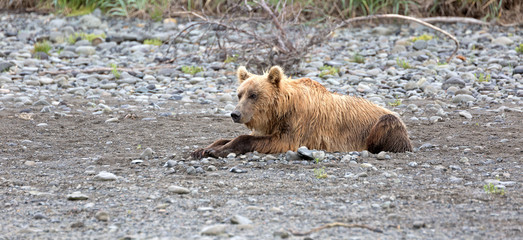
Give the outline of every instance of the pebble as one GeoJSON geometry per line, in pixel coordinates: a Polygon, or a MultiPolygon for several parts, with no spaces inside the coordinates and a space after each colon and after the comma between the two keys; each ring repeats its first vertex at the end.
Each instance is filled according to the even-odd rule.
{"type": "Polygon", "coordinates": [[[466,94],[460,94],[458,95],[457,95],[452,98],[452,102],[455,103],[465,103],[471,101],[475,101],[475,98],[473,96],[466,94]]]}
{"type": "Polygon", "coordinates": [[[103,211],[98,211],[97,213],[96,211],[95,218],[99,221],[101,221],[105,222],[109,221],[109,214],[107,212],[103,211]]]}
{"type": "Polygon", "coordinates": [[[389,160],[391,158],[390,155],[389,156],[386,152],[382,151],[381,152],[377,154],[377,160],[389,160]]]}
{"type": "Polygon", "coordinates": [[[419,221],[414,221],[413,224],[413,228],[416,229],[425,228],[426,226],[425,222],[421,221],[417,220],[419,221]]]}
{"type": "Polygon", "coordinates": [[[416,40],[413,45],[413,48],[416,50],[422,50],[426,48],[427,46],[427,42],[424,40],[416,40]]]}
{"type": "Polygon", "coordinates": [[[177,165],[177,161],[173,160],[168,160],[164,165],[164,167],[173,167],[177,165]]]}
{"type": "Polygon", "coordinates": [[[74,192],[72,193],[67,195],[67,199],[72,201],[81,200],[86,200],[90,198],[87,195],[83,194],[80,192],[74,192]]]}
{"type": "Polygon", "coordinates": [[[301,157],[297,154],[299,153],[294,152],[289,150],[290,151],[287,151],[285,155],[285,159],[288,161],[301,160],[301,157]]]}
{"type": "Polygon", "coordinates": [[[217,224],[215,225],[207,226],[202,229],[201,231],[201,235],[213,236],[217,236],[225,234],[227,230],[228,226],[229,225],[221,224],[217,224]]]}
{"type": "Polygon", "coordinates": [[[300,158],[306,160],[314,160],[313,151],[309,150],[307,147],[303,146],[299,148],[298,147],[297,153],[300,158]]]}
{"type": "Polygon", "coordinates": [[[418,166],[418,163],[416,162],[409,162],[408,165],[409,166],[414,168],[418,166]]]}
{"type": "Polygon", "coordinates": [[[472,120],[472,116],[468,111],[464,110],[462,111],[460,111],[459,114],[460,116],[470,120],[471,118],[472,120]]]}
{"type": "Polygon", "coordinates": [[[26,161],[25,160],[24,165],[29,166],[31,167],[36,165],[36,162],[34,161],[28,160],[30,161],[26,161]]]}
{"type": "Polygon", "coordinates": [[[41,213],[36,213],[33,217],[33,218],[38,220],[43,219],[47,219],[47,216],[45,214],[41,213]]]}
{"type": "Polygon", "coordinates": [[[112,123],[117,122],[120,120],[116,117],[112,118],[110,118],[105,121],[105,123],[112,123]]]}
{"type": "Polygon", "coordinates": [[[189,194],[190,192],[191,191],[187,188],[179,186],[172,185],[168,187],[168,191],[172,193],[179,194],[189,194]]]}
{"type": "Polygon", "coordinates": [[[236,173],[246,173],[249,171],[242,169],[241,169],[236,166],[234,168],[233,166],[230,170],[229,168],[229,172],[236,173]]]}
{"type": "Polygon", "coordinates": [[[148,160],[152,157],[154,153],[152,149],[148,147],[148,148],[145,149],[140,155],[140,159],[147,160],[148,160]]]}
{"type": "Polygon", "coordinates": [[[115,174],[108,172],[104,171],[102,171],[98,173],[93,179],[99,181],[113,181],[118,179],[118,178],[115,174]]]}
{"type": "Polygon", "coordinates": [[[463,180],[463,178],[459,178],[454,176],[450,176],[452,177],[449,177],[449,182],[457,184],[457,183],[461,183],[463,180]]]}
{"type": "Polygon", "coordinates": [[[507,37],[501,36],[503,37],[499,37],[492,40],[493,45],[494,44],[503,45],[510,45],[514,43],[514,41],[507,37]]]}
{"type": "Polygon", "coordinates": [[[252,221],[246,217],[239,215],[234,215],[230,220],[232,224],[247,225],[253,224],[252,223],[252,221]]]}
{"type": "Polygon", "coordinates": [[[457,165],[450,165],[449,168],[456,171],[460,171],[461,169],[461,167],[457,165]]]}

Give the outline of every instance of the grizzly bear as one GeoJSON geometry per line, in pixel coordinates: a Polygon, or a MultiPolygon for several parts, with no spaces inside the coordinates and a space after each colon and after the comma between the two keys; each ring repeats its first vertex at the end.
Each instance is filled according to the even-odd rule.
{"type": "Polygon", "coordinates": [[[292,79],[286,77],[280,67],[275,66],[262,76],[249,73],[244,66],[238,68],[237,75],[240,85],[237,91],[239,103],[231,114],[234,122],[244,124],[253,132],[249,135],[242,135],[231,140],[221,139],[206,147],[192,152],[192,157],[196,159],[207,157],[225,157],[231,153],[242,154],[255,151],[262,153],[281,153],[290,150],[295,151],[301,146],[305,146],[311,149],[346,152],[367,150],[373,153],[383,151],[398,152],[413,151],[404,123],[390,111],[362,98],[342,95],[330,92],[319,83],[308,78],[292,79]]]}

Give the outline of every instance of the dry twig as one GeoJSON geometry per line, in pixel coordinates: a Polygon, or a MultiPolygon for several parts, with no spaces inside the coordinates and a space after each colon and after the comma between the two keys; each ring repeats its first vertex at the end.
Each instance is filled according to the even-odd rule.
{"type": "MultiPolygon", "coordinates": [[[[93,73],[110,72],[114,70],[113,68],[103,67],[99,68],[81,69],[75,69],[56,71],[47,71],[39,72],[39,75],[47,75],[45,74],[53,75],[66,74],[75,72],[78,73],[93,73]]],[[[160,65],[152,67],[130,68],[116,68],[116,70],[125,72],[144,71],[142,70],[155,69],[173,68],[177,66],[170,65],[160,65]]]]}
{"type": "Polygon", "coordinates": [[[379,233],[383,233],[384,232],[380,229],[361,224],[350,224],[339,222],[335,222],[327,224],[326,224],[322,226],[314,228],[310,230],[305,232],[301,232],[290,230],[289,231],[295,236],[305,236],[315,232],[321,231],[321,230],[335,227],[356,228],[362,228],[367,229],[371,231],[379,233]]]}

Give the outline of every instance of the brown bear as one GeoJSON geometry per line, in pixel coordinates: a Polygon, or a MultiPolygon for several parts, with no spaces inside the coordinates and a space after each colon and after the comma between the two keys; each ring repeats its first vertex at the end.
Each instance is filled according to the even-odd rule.
{"type": "Polygon", "coordinates": [[[212,157],[225,157],[231,153],[242,154],[255,151],[262,153],[281,153],[290,150],[295,151],[301,146],[305,146],[311,149],[346,152],[367,150],[373,153],[383,151],[398,152],[413,151],[404,123],[390,111],[362,98],[347,96],[329,92],[326,88],[319,83],[308,78],[292,79],[286,77],[280,67],[275,66],[263,75],[257,75],[250,73],[242,65],[237,71],[237,75],[240,85],[237,91],[239,103],[231,114],[233,122],[245,124],[253,132],[249,135],[242,135],[231,140],[221,139],[206,147],[192,153],[193,158],[212,157]]]}

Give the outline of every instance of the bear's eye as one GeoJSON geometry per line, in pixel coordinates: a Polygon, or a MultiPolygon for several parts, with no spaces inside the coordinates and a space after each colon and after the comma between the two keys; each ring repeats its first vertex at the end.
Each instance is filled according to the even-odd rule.
{"type": "Polygon", "coordinates": [[[249,96],[250,99],[256,99],[257,97],[258,96],[254,93],[251,93],[249,96]]]}

